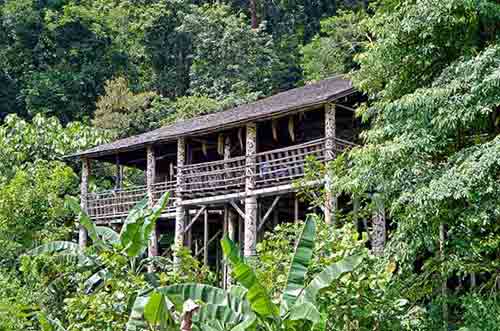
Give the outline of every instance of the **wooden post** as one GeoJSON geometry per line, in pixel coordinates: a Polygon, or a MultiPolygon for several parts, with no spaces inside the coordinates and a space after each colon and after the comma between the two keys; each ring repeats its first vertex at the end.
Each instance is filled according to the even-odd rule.
{"type": "Polygon", "coordinates": [[[386,239],[386,224],[384,203],[382,197],[376,193],[373,198],[376,206],[376,210],[372,218],[372,232],[370,236],[371,240],[372,248],[374,255],[382,255],[384,250],[386,239]]]}
{"type": "Polygon", "coordinates": [[[298,193],[294,193],[294,220],[296,223],[299,219],[299,200],[297,194],[298,193]]]}
{"type": "Polygon", "coordinates": [[[174,246],[174,267],[178,269],[179,260],[175,251],[179,250],[183,245],[184,240],[185,212],[185,207],[181,205],[182,201],[182,195],[183,175],[182,168],[185,163],[186,149],[185,138],[181,137],[182,138],[178,138],[177,145],[177,172],[176,195],[176,221],[175,225],[174,246]]]}
{"type": "MultiPolygon", "coordinates": [[[[325,160],[327,163],[335,158],[335,148],[336,126],[336,110],[334,104],[328,103],[325,107],[325,160]]],[[[336,204],[337,197],[331,191],[331,174],[327,173],[325,183],[325,209],[324,213],[326,222],[329,223],[335,222],[336,204]]]]}
{"type": "MultiPolygon", "coordinates": [[[[223,223],[223,237],[227,236],[228,235],[229,221],[229,207],[227,204],[224,206],[223,223]]],[[[222,256],[223,264],[222,266],[223,270],[223,289],[227,289],[228,287],[228,264],[224,260],[222,256]]]]}
{"type": "MultiPolygon", "coordinates": [[[[191,251],[192,245],[192,227],[191,227],[187,230],[186,237],[186,247],[190,249],[191,251]]],[[[191,221],[191,217],[189,208],[186,208],[186,220],[185,225],[188,224],[190,224],[191,221]]]]}
{"type": "Polygon", "coordinates": [[[204,239],[203,243],[204,251],[204,259],[203,259],[205,267],[206,266],[208,266],[208,243],[209,239],[208,224],[208,209],[205,209],[204,212],[204,239]]]}
{"type": "Polygon", "coordinates": [[[245,219],[240,217],[240,215],[237,215],[238,225],[238,237],[240,252],[240,254],[243,254],[244,248],[245,237],[244,236],[245,219]]]}
{"type": "MultiPolygon", "coordinates": [[[[154,196],[154,188],[156,169],[156,163],[154,147],[151,145],[147,147],[147,167],[146,171],[147,187],[148,207],[151,208],[155,205],[154,196]]],[[[148,248],[148,256],[158,256],[158,239],[156,225],[155,228],[151,233],[148,248]]]]}
{"type": "MultiPolygon", "coordinates": [[[[229,239],[235,242],[236,240],[236,228],[238,220],[238,214],[231,208],[228,206],[226,207],[227,215],[227,231],[229,239]]],[[[231,155],[231,150],[232,146],[230,137],[228,135],[224,141],[224,159],[226,160],[230,159],[231,155]]],[[[229,265],[227,265],[227,269],[226,271],[227,275],[226,279],[227,285],[231,285],[231,270],[229,265]]],[[[241,241],[240,246],[242,241],[242,236],[238,239],[241,241]]]]}
{"type": "Polygon", "coordinates": [[[121,166],[119,159],[119,155],[116,155],[116,174],[115,189],[121,189],[123,186],[123,175],[124,169],[122,164],[121,166]]]}
{"type": "MultiPolygon", "coordinates": [[[[82,158],[82,168],[81,183],[80,187],[81,193],[80,192],[81,199],[80,204],[82,211],[89,213],[88,212],[88,190],[89,186],[90,166],[90,160],[86,158],[82,158]]],[[[88,236],[87,232],[84,226],[81,223],[79,226],[79,245],[82,249],[87,246],[88,236]]]]}
{"type": "Polygon", "coordinates": [[[256,254],[257,216],[257,197],[251,194],[255,187],[255,170],[256,138],[256,123],[250,123],[246,125],[246,176],[245,191],[246,195],[245,200],[245,213],[244,256],[247,257],[252,257],[256,254]]]}

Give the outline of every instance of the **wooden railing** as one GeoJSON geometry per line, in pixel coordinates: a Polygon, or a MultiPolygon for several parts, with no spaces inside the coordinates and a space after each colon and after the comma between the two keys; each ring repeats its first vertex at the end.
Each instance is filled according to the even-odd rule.
{"type": "MultiPolygon", "coordinates": [[[[178,173],[182,174],[182,179],[180,190],[183,199],[190,199],[242,192],[245,191],[246,167],[254,167],[253,176],[255,183],[255,189],[260,189],[292,183],[292,181],[303,176],[307,157],[313,157],[319,161],[325,161],[325,147],[326,137],[316,140],[284,148],[258,153],[252,157],[256,162],[247,164],[244,156],[217,161],[186,165],[178,169],[178,173]]],[[[146,186],[137,186],[131,188],[94,193],[90,193],[87,197],[89,215],[95,220],[108,221],[114,219],[124,218],[133,207],[147,195],[146,186]]],[[[164,192],[171,191],[171,198],[166,212],[172,212],[174,207],[174,197],[176,189],[176,180],[153,184],[153,195],[155,200],[159,199],[164,192]]],[[[355,146],[350,142],[335,138],[334,145],[334,152],[338,153],[355,146]]]]}
{"type": "MultiPolygon", "coordinates": [[[[110,190],[101,192],[89,193],[87,196],[88,213],[91,218],[98,221],[108,221],[108,220],[125,218],[133,207],[139,202],[146,197],[147,193],[146,186],[134,186],[134,187],[123,189],[110,190]]],[[[165,192],[170,191],[170,198],[166,212],[172,211],[174,201],[173,197],[175,190],[175,181],[170,181],[166,182],[157,183],[153,185],[153,192],[154,200],[157,201],[165,192]]]]}
{"type": "Polygon", "coordinates": [[[269,151],[257,154],[255,166],[255,181],[257,189],[267,187],[288,183],[304,175],[304,170],[307,157],[313,157],[319,161],[324,161],[325,149],[325,139],[319,139],[307,143],[269,151]]]}
{"type": "Polygon", "coordinates": [[[183,195],[191,198],[217,194],[225,194],[233,192],[238,192],[244,190],[245,182],[245,157],[236,157],[230,159],[197,164],[187,165],[179,169],[182,174],[182,180],[181,191],[183,195]]]}

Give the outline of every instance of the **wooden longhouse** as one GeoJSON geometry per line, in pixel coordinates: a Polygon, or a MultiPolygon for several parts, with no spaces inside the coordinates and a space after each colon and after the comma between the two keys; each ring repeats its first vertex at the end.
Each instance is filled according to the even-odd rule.
{"type": "MultiPolygon", "coordinates": [[[[165,248],[158,244],[160,235],[173,235],[175,247],[189,246],[196,255],[203,255],[206,264],[217,249],[215,244],[224,232],[239,243],[246,257],[255,255],[258,235],[262,230],[271,228],[278,222],[302,219],[309,208],[296,198],[293,181],[303,176],[306,158],[311,155],[324,162],[333,159],[335,155],[352,146],[357,136],[357,123],[352,109],[361,96],[354,90],[350,81],[336,77],[284,92],[228,110],[198,117],[142,134],[99,146],[76,154],[83,162],[81,188],[82,205],[95,222],[103,224],[119,224],[135,204],[147,196],[151,205],[166,191],[171,191],[171,199],[150,242],[149,254],[157,255],[165,248]],[[119,169],[128,166],[146,170],[146,185],[124,188],[118,182],[115,190],[103,192],[88,192],[90,165],[96,162],[116,163],[119,169]]],[[[328,195],[325,216],[329,220],[332,207],[336,206],[335,197],[328,195]]],[[[85,230],[80,229],[80,244],[85,245],[87,240],[85,230]]],[[[118,171],[116,178],[121,183],[122,172],[118,171]]],[[[324,185],[321,180],[311,185],[324,185]]]]}

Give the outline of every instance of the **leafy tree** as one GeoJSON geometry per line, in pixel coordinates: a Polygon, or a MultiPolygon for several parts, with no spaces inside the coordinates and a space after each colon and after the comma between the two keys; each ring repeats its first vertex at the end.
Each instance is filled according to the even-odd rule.
{"type": "Polygon", "coordinates": [[[72,213],[64,208],[64,195],[69,194],[74,194],[78,186],[78,180],[71,168],[59,162],[47,162],[41,161],[33,165],[17,172],[10,180],[4,182],[0,188],[0,243],[3,248],[1,255],[2,264],[11,265],[20,253],[40,243],[59,239],[68,238],[71,234],[70,222],[72,213]]]}
{"type": "Polygon", "coordinates": [[[105,133],[77,122],[70,123],[64,127],[56,118],[46,118],[40,115],[34,117],[30,122],[22,119],[16,115],[10,115],[5,119],[5,123],[0,126],[0,148],[2,152],[0,155],[0,182],[13,176],[17,170],[25,167],[31,163],[41,160],[53,161],[62,159],[62,157],[85,148],[106,142],[107,138],[105,133]]]}
{"type": "Polygon", "coordinates": [[[283,70],[274,49],[273,41],[266,33],[260,30],[252,30],[246,22],[244,17],[232,14],[229,7],[222,5],[207,5],[194,9],[192,14],[186,15],[180,30],[190,34],[193,41],[193,55],[190,73],[190,93],[197,95],[205,95],[218,100],[230,97],[247,101],[258,96],[269,94],[276,85],[273,78],[276,71],[283,70]]]}
{"type": "Polygon", "coordinates": [[[365,11],[360,10],[358,11],[345,11],[339,12],[338,16],[334,16],[321,21],[321,34],[317,36],[308,44],[302,48],[303,60],[302,65],[305,80],[318,80],[338,74],[347,73],[356,67],[354,60],[354,55],[360,53],[367,41],[367,33],[363,26],[363,20],[365,20],[367,15],[365,11]]]}
{"type": "Polygon", "coordinates": [[[375,42],[369,43],[366,51],[357,57],[360,67],[353,76],[357,86],[364,91],[383,100],[393,100],[413,91],[417,88],[431,83],[447,65],[463,56],[471,56],[481,44],[481,23],[488,21],[490,17],[498,17],[497,9],[492,1],[484,0],[465,1],[455,0],[438,1],[427,0],[423,1],[382,2],[375,14],[367,23],[368,30],[375,42]]]}
{"type": "MultiPolygon", "coordinates": [[[[181,121],[189,119],[198,116],[222,110],[223,103],[211,98],[204,96],[186,96],[176,99],[171,105],[171,111],[168,115],[162,122],[163,124],[167,125],[177,121],[181,121]]],[[[225,100],[228,102],[230,100],[225,100]]]]}
{"type": "Polygon", "coordinates": [[[417,304],[426,304],[429,329],[461,323],[463,308],[452,304],[475,289],[479,281],[484,288],[492,288],[495,271],[493,256],[497,256],[497,236],[498,166],[497,162],[499,86],[499,50],[495,42],[498,37],[497,23],[491,23],[493,17],[499,18],[500,6],[490,1],[447,1],[437,3],[431,0],[418,2],[387,3],[387,7],[379,10],[366,24],[376,39],[357,57],[360,67],[353,75],[358,88],[367,92],[372,102],[359,113],[373,125],[364,135],[365,145],[353,150],[347,159],[339,159],[334,168],[336,176],[332,183],[338,193],[344,192],[368,199],[373,192],[383,197],[394,227],[386,252],[386,258],[393,258],[398,264],[398,276],[393,281],[401,287],[403,295],[417,304]]]}
{"type": "Polygon", "coordinates": [[[140,133],[157,128],[161,119],[166,116],[165,107],[159,107],[166,102],[159,95],[153,92],[147,92],[135,94],[130,91],[127,80],[121,76],[115,79],[107,82],[105,88],[105,94],[99,98],[96,104],[96,111],[93,123],[96,127],[111,131],[115,137],[125,137],[140,133]]]}

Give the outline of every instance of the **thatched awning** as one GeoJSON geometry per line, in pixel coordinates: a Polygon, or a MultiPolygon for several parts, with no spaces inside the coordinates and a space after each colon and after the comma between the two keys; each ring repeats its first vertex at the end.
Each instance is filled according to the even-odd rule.
{"type": "Polygon", "coordinates": [[[98,146],[72,155],[81,157],[98,158],[123,152],[141,149],[150,144],[172,141],[179,137],[197,135],[238,126],[248,122],[263,120],[276,116],[299,110],[304,108],[318,106],[353,93],[354,89],[350,81],[339,77],[334,77],[301,87],[289,90],[257,101],[220,112],[205,115],[164,127],[142,134],[118,140],[114,142],[98,146]]]}

